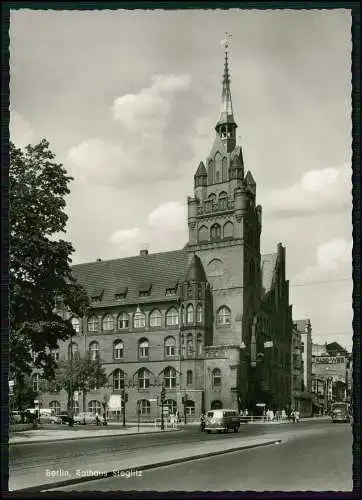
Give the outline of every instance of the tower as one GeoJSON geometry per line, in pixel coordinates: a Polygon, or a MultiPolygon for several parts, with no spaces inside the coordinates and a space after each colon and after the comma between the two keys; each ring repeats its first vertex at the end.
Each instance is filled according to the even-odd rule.
{"type": "Polygon", "coordinates": [[[205,163],[200,162],[194,177],[194,197],[188,197],[188,220],[189,234],[188,249],[191,257],[195,254],[199,256],[212,289],[213,314],[212,345],[232,345],[239,346],[243,343],[248,344],[251,333],[252,318],[259,306],[260,290],[260,253],[261,207],[256,205],[256,184],[250,171],[244,175],[244,165],[242,149],[236,142],[236,132],[237,124],[234,118],[231,94],[228,47],[230,37],[227,35],[224,45],[225,50],[221,97],[221,112],[215,127],[215,138],[210,152],[205,163]]]}

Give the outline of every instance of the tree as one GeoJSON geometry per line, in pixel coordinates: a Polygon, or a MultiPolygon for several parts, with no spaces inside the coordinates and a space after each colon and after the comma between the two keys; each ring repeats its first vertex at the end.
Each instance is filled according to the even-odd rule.
{"type": "Polygon", "coordinates": [[[14,390],[11,402],[12,402],[12,408],[22,412],[28,408],[34,408],[34,400],[37,398],[38,392],[34,390],[32,382],[31,377],[27,376],[23,376],[18,382],[14,384],[14,390]]]}
{"type": "Polygon", "coordinates": [[[65,198],[70,192],[68,185],[72,178],[66,175],[64,167],[54,161],[55,155],[50,151],[48,143],[44,138],[38,145],[28,145],[23,151],[10,143],[10,167],[9,171],[10,189],[10,365],[10,377],[18,381],[31,373],[34,366],[42,371],[41,375],[48,379],[54,374],[55,364],[50,351],[56,349],[60,340],[67,340],[74,332],[71,323],[57,314],[54,307],[57,298],[61,297],[67,310],[78,316],[85,314],[88,306],[88,298],[83,288],[76,283],[71,273],[71,255],[74,250],[71,244],[59,238],[59,234],[65,231],[68,217],[64,211],[66,205],[65,198]]]}
{"type": "Polygon", "coordinates": [[[82,391],[83,395],[83,408],[85,408],[86,398],[86,394],[91,388],[96,386],[98,388],[102,387],[107,384],[108,379],[99,357],[98,355],[95,360],[91,359],[89,352],[82,358],[78,354],[74,355],[73,360],[66,360],[60,361],[55,372],[54,383],[58,385],[66,391],[68,395],[68,402],[69,410],[72,406],[72,397],[74,390],[82,391]]]}

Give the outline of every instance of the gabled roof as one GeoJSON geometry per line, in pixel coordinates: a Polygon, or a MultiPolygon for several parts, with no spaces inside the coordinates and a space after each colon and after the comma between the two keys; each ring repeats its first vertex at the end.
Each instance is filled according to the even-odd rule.
{"type": "Polygon", "coordinates": [[[194,177],[203,176],[207,176],[207,173],[206,168],[203,162],[200,162],[198,168],[194,177]]]}
{"type": "Polygon", "coordinates": [[[267,254],[261,255],[261,265],[262,283],[265,293],[267,293],[271,290],[275,273],[278,254],[276,253],[267,254]]]}
{"type": "Polygon", "coordinates": [[[129,304],[135,304],[153,301],[171,300],[165,295],[170,283],[176,283],[184,280],[188,267],[188,253],[186,249],[181,250],[130,257],[105,261],[80,264],[72,267],[72,273],[74,277],[85,289],[87,293],[91,297],[95,289],[104,290],[100,306],[108,306],[117,304],[115,294],[121,289],[127,288],[127,293],[124,303],[129,304]],[[152,284],[150,296],[145,299],[140,298],[140,288],[152,284]]]}
{"type": "Polygon", "coordinates": [[[202,282],[207,281],[207,280],[203,266],[200,259],[197,255],[194,255],[191,262],[187,272],[186,279],[186,281],[191,281],[202,282]]]}
{"type": "Polygon", "coordinates": [[[245,182],[247,185],[254,186],[256,185],[255,181],[250,171],[248,171],[245,177],[245,182]]]}

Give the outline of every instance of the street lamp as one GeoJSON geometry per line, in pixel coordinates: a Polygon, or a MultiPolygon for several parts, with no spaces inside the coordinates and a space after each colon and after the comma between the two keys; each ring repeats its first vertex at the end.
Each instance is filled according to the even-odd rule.
{"type": "Polygon", "coordinates": [[[160,401],[161,399],[161,430],[164,430],[164,405],[165,397],[166,393],[164,385],[161,390],[160,401]]]}
{"type": "Polygon", "coordinates": [[[125,389],[123,389],[122,392],[123,410],[123,427],[126,427],[126,421],[125,417],[126,413],[126,404],[128,401],[128,393],[125,392],[125,389]]]}
{"type": "Polygon", "coordinates": [[[188,398],[188,394],[184,393],[186,394],[182,397],[182,401],[184,408],[184,423],[186,426],[187,422],[187,407],[186,409],[188,398]]]}

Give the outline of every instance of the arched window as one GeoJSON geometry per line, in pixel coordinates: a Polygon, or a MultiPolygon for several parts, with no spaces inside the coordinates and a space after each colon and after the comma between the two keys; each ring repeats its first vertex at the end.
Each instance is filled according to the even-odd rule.
{"type": "Polygon", "coordinates": [[[217,202],[216,201],[216,195],[215,193],[211,193],[210,195],[209,193],[208,200],[211,201],[213,203],[217,202]]]}
{"type": "Polygon", "coordinates": [[[211,277],[218,276],[222,276],[223,274],[223,264],[221,260],[219,259],[213,259],[208,263],[207,268],[207,275],[211,277]]]}
{"type": "Polygon", "coordinates": [[[193,354],[193,339],[192,334],[188,334],[187,337],[187,356],[192,356],[193,354]]]}
{"type": "Polygon", "coordinates": [[[199,304],[198,303],[196,310],[196,322],[198,323],[202,323],[203,319],[203,309],[201,305],[199,304]]]}
{"type": "Polygon", "coordinates": [[[227,163],[227,159],[224,157],[222,161],[222,181],[225,182],[228,180],[227,163]]]}
{"type": "Polygon", "coordinates": [[[164,371],[164,384],[166,389],[175,388],[176,386],[176,371],[175,369],[171,367],[167,367],[164,371]]]}
{"type": "Polygon", "coordinates": [[[220,170],[216,170],[215,178],[215,182],[218,183],[220,182],[220,170]]]}
{"type": "Polygon", "coordinates": [[[222,409],[222,402],[218,400],[214,400],[213,402],[212,400],[211,406],[211,410],[222,409]]]}
{"type": "Polygon", "coordinates": [[[100,402],[96,400],[91,400],[93,401],[89,401],[88,406],[88,412],[99,415],[101,412],[101,404],[100,402]]]}
{"type": "Polygon", "coordinates": [[[139,358],[143,359],[148,358],[149,354],[149,343],[147,339],[143,338],[144,339],[140,339],[139,344],[139,358]]]}
{"type": "Polygon", "coordinates": [[[187,307],[187,322],[188,324],[192,324],[194,321],[194,309],[192,304],[189,304],[187,307]]]}
{"type": "Polygon", "coordinates": [[[144,328],[145,326],[145,314],[141,312],[140,308],[138,306],[134,316],[134,328],[144,328]]]}
{"type": "Polygon", "coordinates": [[[172,308],[168,310],[166,314],[166,326],[174,326],[178,325],[179,315],[179,314],[176,308],[172,308]]]}
{"type": "Polygon", "coordinates": [[[50,402],[49,407],[51,409],[52,413],[52,415],[58,415],[60,413],[61,407],[60,402],[55,400],[50,402]]]}
{"type": "Polygon", "coordinates": [[[148,370],[144,368],[141,368],[138,373],[138,384],[140,389],[145,389],[149,387],[150,385],[150,379],[148,370]]]}
{"type": "Polygon", "coordinates": [[[92,316],[88,319],[87,326],[88,332],[94,332],[98,331],[98,319],[96,316],[92,316]]]}
{"type": "Polygon", "coordinates": [[[95,341],[93,342],[91,342],[89,346],[90,359],[92,360],[96,360],[98,355],[99,355],[99,343],[95,341]]]}
{"type": "Polygon", "coordinates": [[[78,344],[74,342],[72,342],[68,347],[68,359],[71,359],[71,357],[74,357],[78,355],[79,354],[78,349],[78,344]]]}
{"type": "Polygon", "coordinates": [[[40,389],[40,377],[38,373],[37,373],[32,376],[32,387],[34,392],[38,393],[40,389]]]}
{"type": "Polygon", "coordinates": [[[209,237],[209,231],[207,227],[205,226],[201,226],[198,231],[198,240],[199,242],[208,241],[209,237]]]}
{"type": "Polygon", "coordinates": [[[113,317],[109,314],[107,314],[103,319],[102,323],[102,327],[103,331],[112,331],[114,328],[114,322],[113,317]]]}
{"type": "Polygon", "coordinates": [[[222,158],[220,152],[217,152],[215,155],[215,182],[220,182],[221,180],[222,162],[222,158]]]}
{"type": "Polygon", "coordinates": [[[165,340],[165,355],[166,357],[175,356],[176,352],[176,342],[174,337],[167,337],[165,340]]]}
{"type": "Polygon", "coordinates": [[[124,350],[124,345],[122,341],[117,340],[117,341],[114,342],[113,347],[113,351],[114,359],[119,359],[123,358],[124,350]]]}
{"type": "Polygon", "coordinates": [[[181,354],[184,358],[186,353],[185,348],[185,341],[184,334],[181,334],[181,354]]]}
{"type": "Polygon", "coordinates": [[[216,368],[215,368],[212,373],[212,385],[217,388],[221,387],[221,373],[220,369],[216,368]]]}
{"type": "Polygon", "coordinates": [[[150,313],[149,319],[149,323],[150,327],[161,327],[162,321],[162,317],[161,313],[157,308],[150,313]]]}
{"type": "Polygon", "coordinates": [[[219,194],[219,206],[220,210],[225,210],[228,208],[227,205],[228,196],[226,192],[224,191],[219,194]]]}
{"type": "Polygon", "coordinates": [[[209,160],[208,165],[208,183],[209,185],[214,183],[214,172],[213,161],[211,160],[209,160]]]}
{"type": "Polygon", "coordinates": [[[185,310],[183,304],[180,309],[180,322],[182,325],[185,324],[185,316],[184,318],[185,310]]]}
{"type": "Polygon", "coordinates": [[[214,224],[211,226],[210,235],[211,241],[219,241],[221,238],[221,226],[218,224],[214,224]]]}
{"type": "Polygon", "coordinates": [[[172,414],[176,414],[177,410],[177,404],[175,400],[171,399],[166,399],[164,403],[164,406],[168,408],[170,416],[172,414]]]}
{"type": "Polygon", "coordinates": [[[234,231],[234,227],[232,222],[229,221],[225,223],[223,227],[223,238],[232,238],[233,236],[234,231]]]}
{"type": "Polygon", "coordinates": [[[190,400],[187,400],[186,403],[186,414],[190,416],[194,416],[195,414],[195,405],[194,401],[190,400]]]}
{"type": "Polygon", "coordinates": [[[198,355],[202,355],[203,351],[203,345],[202,334],[198,334],[197,337],[197,353],[198,355]]]}
{"type": "Polygon", "coordinates": [[[125,376],[123,371],[119,369],[115,369],[113,373],[113,390],[119,390],[124,389],[125,385],[125,376]]]}
{"type": "Polygon", "coordinates": [[[187,370],[187,381],[186,379],[187,386],[192,386],[193,382],[193,374],[192,370],[187,370]]]}
{"type": "Polygon", "coordinates": [[[119,317],[118,322],[119,329],[128,329],[129,327],[129,316],[126,312],[122,312],[119,317]]]}
{"type": "Polygon", "coordinates": [[[149,400],[145,399],[143,399],[138,401],[138,406],[140,410],[140,414],[143,415],[149,415],[151,411],[151,406],[149,400]]]}
{"type": "Polygon", "coordinates": [[[71,323],[73,328],[76,333],[79,333],[80,331],[80,319],[76,317],[74,317],[71,319],[71,323]]]}
{"type": "Polygon", "coordinates": [[[230,325],[231,321],[231,312],[229,308],[225,306],[221,306],[217,313],[217,325],[221,326],[230,325]]]}
{"type": "Polygon", "coordinates": [[[77,401],[73,401],[73,413],[75,416],[79,414],[79,402],[77,401]]]}
{"type": "Polygon", "coordinates": [[[59,361],[60,353],[59,354],[59,349],[52,349],[50,352],[51,355],[54,361],[57,362],[59,361]]]}

